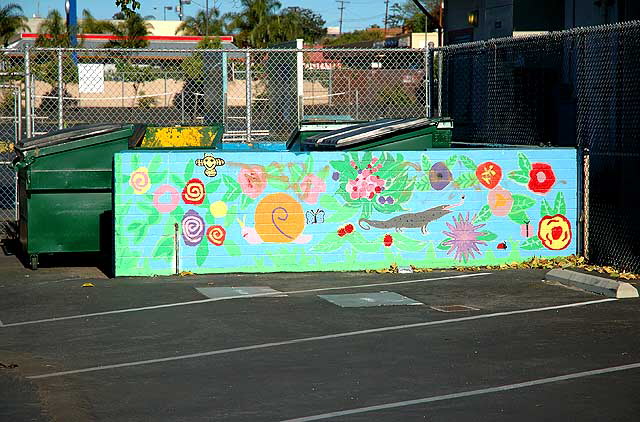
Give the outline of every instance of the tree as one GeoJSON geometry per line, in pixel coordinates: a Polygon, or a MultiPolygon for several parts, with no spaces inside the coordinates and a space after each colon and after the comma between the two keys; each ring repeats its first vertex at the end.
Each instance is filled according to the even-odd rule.
{"type": "Polygon", "coordinates": [[[333,39],[325,40],[325,46],[329,46],[331,47],[354,43],[358,42],[373,41],[379,41],[384,39],[383,31],[379,30],[357,30],[350,33],[345,33],[333,39]]]}
{"type": "MultiPolygon", "coordinates": [[[[391,6],[390,11],[391,13],[388,18],[388,23],[389,27],[402,26],[408,30],[414,32],[424,32],[425,28],[425,15],[416,5],[412,0],[405,0],[402,4],[396,3],[391,6]]],[[[433,30],[439,27],[439,19],[440,9],[438,0],[420,0],[424,5],[426,2],[426,8],[430,13],[428,29],[433,30]]]]}
{"type": "Polygon", "coordinates": [[[148,36],[153,26],[144,19],[140,14],[135,13],[130,15],[124,20],[118,23],[115,27],[113,33],[119,38],[117,39],[108,41],[104,46],[108,48],[144,48],[149,45],[149,41],[142,38],[148,36]]]}
{"type": "Polygon", "coordinates": [[[115,5],[120,8],[123,18],[131,17],[131,15],[136,14],[135,9],[139,9],[141,5],[140,1],[136,0],[115,0],[115,5]]]}
{"type": "Polygon", "coordinates": [[[208,15],[208,20],[206,17],[205,11],[203,10],[198,11],[195,17],[188,16],[178,27],[175,32],[175,34],[181,33],[184,35],[196,35],[200,36],[207,35],[222,35],[224,23],[220,16],[219,10],[215,8],[210,8],[208,15]]]}
{"type": "Polygon", "coordinates": [[[67,26],[65,21],[58,10],[51,10],[38,29],[38,36],[35,42],[35,47],[60,47],[67,48],[71,46],[70,34],[67,30],[67,26]]]}
{"type": "Polygon", "coordinates": [[[276,35],[277,41],[290,41],[298,38],[302,38],[309,43],[313,43],[320,40],[326,33],[326,29],[324,28],[325,22],[322,16],[309,9],[297,7],[290,7],[284,9],[278,17],[279,29],[281,30],[276,35]]]}
{"type": "Polygon", "coordinates": [[[248,45],[255,47],[264,47],[273,41],[275,35],[281,30],[278,26],[278,21],[274,19],[282,4],[276,0],[239,0],[243,8],[241,12],[228,14],[224,16],[229,22],[228,26],[233,31],[237,31],[237,38],[241,44],[248,45]]]}
{"type": "Polygon", "coordinates": [[[86,34],[98,34],[115,33],[115,25],[108,21],[104,20],[99,20],[93,17],[89,10],[84,9],[82,13],[83,17],[82,21],[80,24],[80,29],[81,33],[86,34]]]}
{"type": "Polygon", "coordinates": [[[0,38],[4,47],[7,47],[10,40],[21,30],[31,30],[27,24],[27,18],[23,14],[22,7],[14,3],[10,3],[0,8],[0,38]]]}

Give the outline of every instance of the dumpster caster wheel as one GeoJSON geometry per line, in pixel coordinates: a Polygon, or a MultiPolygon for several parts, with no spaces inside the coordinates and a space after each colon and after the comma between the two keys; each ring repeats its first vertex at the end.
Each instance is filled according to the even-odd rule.
{"type": "Polygon", "coordinates": [[[32,270],[37,270],[38,266],[38,255],[36,254],[32,254],[30,257],[30,266],[32,270]]]}

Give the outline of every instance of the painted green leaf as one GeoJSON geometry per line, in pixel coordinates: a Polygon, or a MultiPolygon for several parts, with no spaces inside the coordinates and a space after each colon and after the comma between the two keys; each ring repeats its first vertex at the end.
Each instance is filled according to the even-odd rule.
{"type": "Polygon", "coordinates": [[[342,247],[345,242],[345,237],[338,237],[336,232],[331,232],[319,243],[311,247],[311,251],[318,252],[329,252],[334,251],[342,247]]]}
{"type": "Polygon", "coordinates": [[[275,189],[280,190],[284,190],[288,189],[289,185],[288,177],[286,176],[267,176],[267,181],[268,185],[269,185],[275,189]]]}
{"type": "Polygon", "coordinates": [[[294,183],[299,183],[303,178],[305,174],[302,169],[301,166],[296,163],[292,163],[289,167],[289,169],[291,176],[291,181],[294,183]]]}
{"type": "Polygon", "coordinates": [[[206,184],[205,192],[208,194],[215,193],[219,187],[221,183],[221,179],[219,177],[206,184]]]}
{"type": "Polygon", "coordinates": [[[185,185],[186,181],[175,174],[171,174],[170,178],[172,183],[177,187],[182,187],[185,185]]]}
{"type": "Polygon", "coordinates": [[[181,206],[179,206],[170,213],[170,214],[173,221],[176,222],[180,223],[184,215],[184,211],[181,206]]]}
{"type": "Polygon", "coordinates": [[[361,161],[359,162],[362,164],[358,167],[362,168],[366,168],[368,164],[370,164],[372,160],[373,156],[372,151],[366,151],[361,161]]]}
{"type": "Polygon", "coordinates": [[[150,172],[149,175],[150,181],[152,185],[156,185],[161,183],[162,182],[163,182],[167,175],[167,170],[160,172],[150,172]]]}
{"type": "Polygon", "coordinates": [[[323,208],[327,210],[336,210],[341,209],[342,205],[338,203],[338,201],[333,196],[328,194],[325,194],[319,197],[319,205],[323,208]]]}
{"type": "Polygon", "coordinates": [[[523,173],[520,171],[512,171],[508,173],[508,178],[518,183],[523,184],[527,184],[529,180],[528,172],[527,174],[523,173]]]}
{"type": "Polygon", "coordinates": [[[273,164],[267,165],[264,169],[265,173],[266,173],[270,175],[278,175],[282,174],[282,166],[279,164],[274,162],[273,164]]]}
{"type": "Polygon", "coordinates": [[[325,166],[317,173],[317,177],[321,179],[326,181],[327,178],[329,174],[330,168],[329,166],[325,166]]]}
{"type": "Polygon", "coordinates": [[[467,168],[475,172],[477,168],[477,166],[474,161],[470,158],[466,156],[461,155],[459,158],[460,162],[467,168]]]}
{"type": "Polygon", "coordinates": [[[214,225],[215,223],[216,218],[209,212],[205,212],[204,214],[204,218],[205,222],[209,225],[214,225]]]}
{"type": "Polygon", "coordinates": [[[160,237],[153,250],[152,255],[155,258],[160,258],[170,262],[173,256],[174,252],[174,241],[172,237],[160,237]]]}
{"type": "Polygon", "coordinates": [[[157,171],[159,167],[162,162],[162,156],[158,154],[154,156],[149,165],[148,169],[149,173],[153,173],[157,171]]]}
{"type": "Polygon", "coordinates": [[[562,192],[558,192],[555,199],[554,204],[554,210],[555,214],[559,214],[564,215],[566,214],[566,204],[563,193],[562,192]]]}
{"type": "Polygon", "coordinates": [[[457,163],[458,159],[457,155],[451,155],[445,162],[446,165],[449,170],[451,170],[456,163],[457,163]]]}
{"type": "Polygon", "coordinates": [[[446,250],[446,251],[450,250],[451,246],[447,245],[445,245],[445,243],[453,239],[447,237],[437,245],[437,248],[441,250],[446,250]]]}
{"type": "Polygon", "coordinates": [[[354,249],[360,252],[370,253],[379,250],[381,244],[377,244],[365,239],[361,233],[355,231],[343,237],[352,245],[354,249]]]}
{"type": "Polygon", "coordinates": [[[458,187],[462,189],[469,188],[476,185],[479,182],[474,172],[466,172],[457,177],[454,182],[458,187]]]}
{"type": "Polygon", "coordinates": [[[140,161],[139,154],[133,154],[131,160],[132,171],[134,171],[138,168],[140,167],[140,161]]]}
{"type": "Polygon", "coordinates": [[[339,210],[328,213],[330,215],[327,217],[325,217],[325,221],[331,223],[343,223],[355,217],[359,211],[359,208],[348,207],[344,207],[339,210]]]}
{"type": "Polygon", "coordinates": [[[482,223],[487,221],[491,218],[492,214],[491,211],[490,206],[486,204],[480,210],[476,216],[473,220],[475,224],[482,223]]]}
{"type": "Polygon", "coordinates": [[[427,175],[423,175],[415,184],[415,189],[418,191],[422,191],[422,192],[430,190],[431,186],[429,178],[427,175]]]}
{"type": "Polygon", "coordinates": [[[498,235],[490,231],[484,231],[482,235],[477,238],[478,240],[485,241],[491,241],[496,239],[498,235]]]}
{"type": "Polygon", "coordinates": [[[203,264],[206,260],[208,256],[209,252],[209,242],[205,239],[203,239],[199,245],[196,251],[196,263],[198,267],[202,266],[203,264]]]}
{"type": "Polygon", "coordinates": [[[528,175],[531,170],[531,166],[530,162],[528,158],[524,153],[520,152],[519,154],[518,152],[518,164],[521,170],[521,173],[528,175]]]}
{"type": "Polygon", "coordinates": [[[541,202],[540,216],[542,217],[547,216],[551,216],[555,214],[550,206],[544,197],[541,202]]]}
{"type": "Polygon", "coordinates": [[[248,206],[255,200],[246,195],[244,195],[241,197],[240,204],[240,210],[244,210],[248,206]]]}
{"type": "Polygon", "coordinates": [[[430,160],[426,154],[422,154],[421,159],[422,171],[427,172],[428,172],[431,167],[431,163],[430,160]]]}
{"type": "Polygon", "coordinates": [[[511,220],[518,224],[524,224],[531,221],[531,220],[525,211],[515,211],[517,212],[512,211],[508,216],[511,220]]]}
{"type": "Polygon", "coordinates": [[[237,243],[230,239],[225,239],[223,246],[225,247],[225,249],[230,256],[240,256],[241,254],[241,249],[238,245],[237,243]]]}
{"type": "Polygon", "coordinates": [[[361,218],[365,218],[369,219],[371,216],[373,208],[373,206],[371,202],[365,202],[362,207],[362,211],[361,218]]]}
{"type": "Polygon", "coordinates": [[[513,194],[513,203],[511,213],[516,213],[527,209],[531,207],[536,204],[536,200],[532,198],[525,195],[517,194],[513,194]]]}
{"type": "Polygon", "coordinates": [[[227,214],[224,218],[224,223],[223,223],[226,230],[227,230],[230,225],[234,223],[234,219],[240,216],[237,215],[238,209],[237,205],[233,205],[227,209],[227,214]]]}
{"type": "Polygon", "coordinates": [[[144,224],[144,222],[142,221],[134,221],[127,226],[127,231],[130,232],[135,232],[139,231],[144,224]]]}
{"type": "Polygon", "coordinates": [[[520,243],[520,249],[527,250],[534,250],[543,249],[543,245],[541,241],[538,237],[531,237],[520,243]]]}
{"type": "Polygon", "coordinates": [[[240,186],[238,182],[234,180],[231,176],[225,175],[224,174],[223,179],[224,184],[227,188],[227,192],[223,196],[222,201],[229,202],[235,201],[242,191],[240,186]]]}
{"type": "Polygon", "coordinates": [[[185,167],[184,176],[185,183],[192,178],[195,166],[194,160],[189,160],[185,167]]]}
{"type": "Polygon", "coordinates": [[[314,170],[314,163],[313,156],[310,154],[309,153],[306,162],[305,160],[304,172],[307,174],[312,173],[314,170]]]}
{"type": "Polygon", "coordinates": [[[147,222],[147,225],[151,226],[155,225],[159,222],[161,218],[161,214],[156,210],[155,212],[149,214],[147,222]]]}
{"type": "Polygon", "coordinates": [[[393,241],[393,245],[398,249],[403,251],[414,252],[420,251],[425,248],[426,244],[425,242],[419,240],[413,239],[398,233],[391,234],[393,241]]]}

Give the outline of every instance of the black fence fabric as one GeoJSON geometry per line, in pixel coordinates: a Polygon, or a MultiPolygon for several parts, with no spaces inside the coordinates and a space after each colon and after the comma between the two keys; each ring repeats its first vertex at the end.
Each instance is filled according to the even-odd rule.
{"type": "Polygon", "coordinates": [[[433,113],[452,117],[455,125],[453,136],[455,142],[514,145],[540,145],[578,147],[588,159],[588,174],[584,189],[588,206],[584,209],[582,219],[585,223],[585,254],[593,263],[614,266],[629,271],[640,272],[640,176],[640,49],[640,21],[576,29],[535,36],[506,38],[451,46],[435,50],[433,60],[433,90],[441,97],[431,104],[433,113]]]}

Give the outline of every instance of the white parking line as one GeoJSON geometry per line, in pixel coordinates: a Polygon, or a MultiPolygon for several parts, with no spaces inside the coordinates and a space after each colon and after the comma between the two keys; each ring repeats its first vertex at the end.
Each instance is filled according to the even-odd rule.
{"type": "Polygon", "coordinates": [[[291,291],[283,291],[263,293],[259,293],[250,295],[230,296],[189,301],[141,307],[76,315],[10,323],[0,326],[2,328],[36,324],[100,316],[124,313],[135,312],[166,308],[199,304],[224,300],[253,298],[260,297],[286,294],[288,295],[295,294],[315,292],[337,290],[396,285],[442,280],[475,277],[489,275],[492,273],[474,273],[454,276],[450,276],[393,282],[346,286],[321,288],[291,291]]]}
{"type": "Polygon", "coordinates": [[[429,397],[411,400],[389,403],[321,414],[285,420],[280,422],[304,422],[313,421],[368,412],[402,407],[468,397],[513,390],[574,379],[640,368],[640,362],[631,364],[618,366],[563,375],[559,376],[500,386],[457,393],[429,397]]]}
{"type": "Polygon", "coordinates": [[[80,369],[28,376],[27,379],[37,379],[54,377],[112,369],[145,365],[211,356],[260,349],[324,340],[342,338],[369,334],[432,326],[513,315],[571,308],[603,303],[618,300],[614,298],[605,299],[538,308],[534,308],[457,318],[402,325],[384,327],[303,338],[245,346],[170,357],[137,361],[108,365],[97,366],[80,369]]]}

